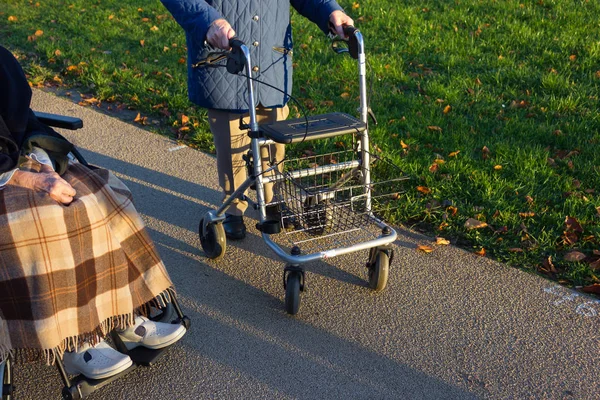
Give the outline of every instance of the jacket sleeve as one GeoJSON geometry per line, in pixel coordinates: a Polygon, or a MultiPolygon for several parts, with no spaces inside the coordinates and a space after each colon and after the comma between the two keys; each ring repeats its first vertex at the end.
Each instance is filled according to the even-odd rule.
{"type": "Polygon", "coordinates": [[[178,24],[183,28],[187,35],[191,36],[196,42],[201,43],[205,41],[207,32],[211,24],[217,19],[222,18],[220,14],[215,8],[211,6],[204,0],[160,0],[172,15],[178,24]]]}
{"type": "Polygon", "coordinates": [[[313,22],[327,35],[329,32],[329,17],[333,11],[339,10],[343,11],[342,7],[334,0],[291,0],[292,5],[299,13],[313,22]]]}

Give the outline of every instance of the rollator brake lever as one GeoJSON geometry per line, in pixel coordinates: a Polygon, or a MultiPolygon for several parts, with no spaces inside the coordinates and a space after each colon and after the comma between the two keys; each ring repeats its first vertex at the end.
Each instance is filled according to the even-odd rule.
{"type": "MultiPolygon", "coordinates": [[[[369,117],[370,117],[372,121],[375,126],[378,125],[378,122],[372,109],[370,108],[372,107],[368,107],[367,109],[367,113],[369,117]]],[[[360,114],[360,108],[359,108],[357,110],[360,114]]]]}

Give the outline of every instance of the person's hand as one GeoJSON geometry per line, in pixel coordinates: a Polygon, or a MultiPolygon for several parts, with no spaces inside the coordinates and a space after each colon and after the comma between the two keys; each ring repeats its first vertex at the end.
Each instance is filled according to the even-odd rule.
{"type": "Polygon", "coordinates": [[[8,184],[22,187],[37,191],[46,192],[53,199],[63,204],[67,205],[71,203],[76,193],[72,186],[49,167],[45,166],[40,173],[16,170],[8,184]]]}
{"type": "Polygon", "coordinates": [[[343,30],[343,26],[354,26],[354,22],[352,18],[351,18],[346,14],[343,11],[337,10],[331,13],[329,19],[330,23],[335,30],[335,33],[341,38],[347,38],[343,30]]]}
{"type": "Polygon", "coordinates": [[[208,30],[206,39],[208,43],[217,48],[225,50],[230,50],[229,40],[234,37],[235,37],[236,33],[228,22],[224,19],[216,19],[210,26],[208,30]]]}

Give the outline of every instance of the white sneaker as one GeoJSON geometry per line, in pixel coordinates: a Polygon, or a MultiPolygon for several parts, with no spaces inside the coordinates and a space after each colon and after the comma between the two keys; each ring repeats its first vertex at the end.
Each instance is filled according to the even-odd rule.
{"type": "Polygon", "coordinates": [[[134,320],[134,325],[122,331],[117,332],[128,350],[141,346],[152,349],[159,349],[170,345],[176,342],[186,333],[186,329],[183,325],[151,321],[147,317],[139,316],[134,320]]]}
{"type": "Polygon", "coordinates": [[[127,355],[121,353],[109,346],[107,342],[103,340],[93,347],[87,343],[83,345],[76,351],[64,353],[63,361],[67,373],[72,375],[81,374],[91,379],[102,379],[112,376],[125,370],[132,365],[132,359],[127,355]]]}

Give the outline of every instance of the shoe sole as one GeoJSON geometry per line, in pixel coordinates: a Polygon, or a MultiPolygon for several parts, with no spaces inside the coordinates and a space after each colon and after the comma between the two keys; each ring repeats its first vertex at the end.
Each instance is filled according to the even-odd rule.
{"type": "Polygon", "coordinates": [[[124,342],[125,345],[128,350],[132,350],[136,348],[141,346],[152,350],[156,350],[172,345],[183,337],[187,331],[186,329],[182,329],[180,334],[175,337],[167,342],[159,344],[160,345],[144,345],[143,343],[139,342],[124,342]]]}
{"type": "Polygon", "coordinates": [[[133,362],[130,358],[129,362],[113,370],[108,371],[100,374],[94,375],[88,375],[80,371],[76,371],[70,368],[65,365],[65,372],[70,375],[83,375],[87,378],[97,380],[104,379],[113,376],[122,372],[129,368],[133,365],[133,362]]]}

